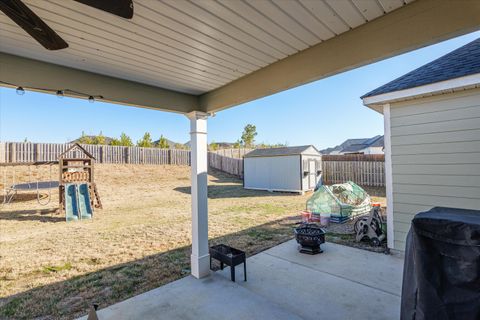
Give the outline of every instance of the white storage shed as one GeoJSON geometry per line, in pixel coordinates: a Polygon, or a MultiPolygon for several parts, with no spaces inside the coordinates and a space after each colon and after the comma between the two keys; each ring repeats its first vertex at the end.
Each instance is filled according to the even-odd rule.
{"type": "Polygon", "coordinates": [[[244,188],[250,189],[274,191],[295,192],[303,193],[306,191],[313,190],[321,178],[321,155],[317,149],[311,145],[305,146],[287,147],[264,149],[256,149],[245,155],[244,160],[244,188]]]}
{"type": "Polygon", "coordinates": [[[480,210],[480,38],[395,80],[363,96],[363,104],[384,114],[385,128],[385,164],[386,178],[388,246],[401,251],[405,248],[407,234],[411,221],[416,214],[438,206],[480,210]]]}

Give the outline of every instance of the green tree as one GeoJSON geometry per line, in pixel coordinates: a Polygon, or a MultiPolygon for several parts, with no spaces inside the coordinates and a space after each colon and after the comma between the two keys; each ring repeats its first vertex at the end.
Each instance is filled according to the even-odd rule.
{"type": "Polygon", "coordinates": [[[153,146],[153,142],[151,138],[151,134],[148,132],[146,132],[142,138],[138,141],[137,142],[137,146],[142,147],[149,147],[149,148],[153,146]]]}
{"type": "Polygon", "coordinates": [[[233,148],[239,149],[241,147],[242,143],[240,139],[238,140],[233,144],[233,148]]]}
{"type": "Polygon", "coordinates": [[[217,151],[219,147],[218,144],[213,141],[212,141],[209,146],[209,149],[212,151],[217,151]]]}
{"type": "Polygon", "coordinates": [[[256,127],[256,126],[251,124],[247,124],[244,129],[242,134],[241,138],[245,147],[250,148],[251,148],[254,146],[255,136],[257,136],[256,127]]]}
{"type": "Polygon", "coordinates": [[[169,145],[167,140],[162,134],[157,144],[158,147],[162,149],[168,149],[169,147],[169,145]]]}
{"type": "Polygon", "coordinates": [[[120,136],[120,137],[119,141],[121,146],[129,146],[127,147],[133,146],[133,143],[130,137],[124,133],[122,132],[120,136]]]}
{"type": "Polygon", "coordinates": [[[120,140],[116,138],[112,138],[110,142],[110,145],[115,146],[121,146],[121,142],[120,140]]]}
{"type": "Polygon", "coordinates": [[[179,143],[175,143],[174,145],[174,149],[182,150],[187,148],[186,147],[184,144],[179,143]]]}
{"type": "Polygon", "coordinates": [[[84,131],[82,131],[82,135],[81,136],[77,141],[78,143],[83,144],[93,144],[93,141],[91,137],[86,135],[85,135],[84,131]]]}
{"type": "Polygon", "coordinates": [[[104,145],[106,144],[106,140],[104,134],[103,136],[102,131],[100,131],[99,135],[95,136],[93,139],[92,143],[98,145],[104,145]]]}
{"type": "Polygon", "coordinates": [[[271,146],[265,143],[261,143],[259,144],[255,147],[262,149],[270,148],[271,146]]]}

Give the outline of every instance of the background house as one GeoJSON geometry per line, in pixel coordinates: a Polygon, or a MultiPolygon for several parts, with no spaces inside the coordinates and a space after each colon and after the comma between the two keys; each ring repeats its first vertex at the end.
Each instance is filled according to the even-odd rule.
{"type": "Polygon", "coordinates": [[[406,237],[411,221],[415,214],[439,206],[478,210],[480,206],[480,38],[397,79],[366,94],[361,98],[366,106],[383,113],[385,124],[385,159],[388,225],[388,245],[392,248],[404,250],[406,237]]]}
{"type": "Polygon", "coordinates": [[[371,138],[349,139],[337,146],[332,148],[328,148],[320,151],[321,154],[339,155],[340,154],[383,154],[384,142],[384,137],[380,135],[371,138]]]}

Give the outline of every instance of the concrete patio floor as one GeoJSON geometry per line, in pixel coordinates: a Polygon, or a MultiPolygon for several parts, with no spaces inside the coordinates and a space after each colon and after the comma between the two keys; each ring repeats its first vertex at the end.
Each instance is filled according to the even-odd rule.
{"type": "Polygon", "coordinates": [[[324,253],[313,256],[298,253],[296,242],[292,240],[251,257],[247,261],[248,282],[243,282],[243,269],[240,265],[237,269],[236,283],[230,281],[230,272],[229,268],[213,273],[209,278],[198,280],[190,276],[158,288],[98,311],[99,319],[339,319],[399,319],[400,299],[403,258],[397,255],[385,255],[330,243],[323,245],[324,253]]]}

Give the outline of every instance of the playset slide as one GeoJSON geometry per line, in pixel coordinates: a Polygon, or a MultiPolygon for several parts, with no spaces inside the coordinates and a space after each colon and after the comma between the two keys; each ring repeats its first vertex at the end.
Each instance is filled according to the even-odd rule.
{"type": "Polygon", "coordinates": [[[78,185],[78,190],[79,210],[81,219],[91,219],[92,217],[92,209],[90,199],[88,184],[84,183],[78,185]]]}
{"type": "Polygon", "coordinates": [[[66,221],[75,221],[81,219],[91,219],[93,212],[90,201],[89,191],[88,184],[84,183],[85,184],[65,184],[65,207],[66,221]]]}
{"type": "Polygon", "coordinates": [[[76,186],[75,184],[66,184],[65,187],[65,207],[66,221],[74,221],[79,219],[78,212],[78,210],[76,186]]]}

